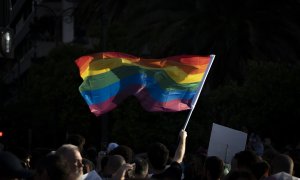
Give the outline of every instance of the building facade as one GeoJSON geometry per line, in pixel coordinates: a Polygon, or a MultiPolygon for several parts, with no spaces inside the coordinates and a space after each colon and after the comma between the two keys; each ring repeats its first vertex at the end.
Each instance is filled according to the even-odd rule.
{"type": "Polygon", "coordinates": [[[74,39],[74,21],[73,12],[76,7],[77,3],[76,1],[64,0],[4,0],[2,3],[2,9],[7,9],[3,12],[5,15],[1,20],[2,25],[6,24],[13,32],[12,55],[10,56],[14,59],[14,63],[7,68],[3,78],[4,82],[9,84],[22,75],[30,67],[32,62],[47,55],[50,51],[60,43],[72,43],[74,39]]]}

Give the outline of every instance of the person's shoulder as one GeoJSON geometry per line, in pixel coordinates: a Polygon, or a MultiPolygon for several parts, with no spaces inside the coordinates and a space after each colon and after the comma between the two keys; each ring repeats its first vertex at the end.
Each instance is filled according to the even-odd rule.
{"type": "Polygon", "coordinates": [[[264,179],[267,180],[300,180],[300,178],[293,176],[285,172],[281,172],[274,174],[264,179]]]}
{"type": "Polygon", "coordinates": [[[169,167],[165,169],[165,171],[159,174],[155,174],[150,178],[157,179],[169,178],[176,179],[180,179],[182,175],[182,168],[181,164],[175,161],[173,161],[169,166],[169,167]]]}
{"type": "Polygon", "coordinates": [[[94,170],[93,170],[88,173],[83,175],[83,179],[86,180],[103,180],[103,178],[101,178],[99,174],[94,170]]]}

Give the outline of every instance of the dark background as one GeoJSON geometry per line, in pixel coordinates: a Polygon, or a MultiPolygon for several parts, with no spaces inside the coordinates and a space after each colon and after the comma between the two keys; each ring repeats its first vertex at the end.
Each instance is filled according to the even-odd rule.
{"type": "MultiPolygon", "coordinates": [[[[60,43],[45,56],[32,58],[32,66],[13,82],[8,84],[1,80],[0,85],[0,129],[4,134],[0,139],[2,143],[10,145],[16,144],[31,150],[35,148],[56,148],[63,142],[69,133],[81,133],[87,140],[86,146],[94,145],[99,149],[109,142],[113,141],[131,146],[138,151],[143,151],[150,141],[158,140],[170,146],[177,142],[177,135],[186,120],[188,112],[164,113],[150,113],[141,108],[137,100],[130,97],[117,108],[104,116],[96,117],[90,113],[78,90],[81,80],[78,70],[74,62],[76,58],[86,54],[107,51],[117,51],[147,58],[160,58],[183,54],[195,54],[202,55],[215,54],[216,58],[187,129],[188,135],[188,149],[193,151],[201,146],[208,147],[212,122],[240,130],[244,125],[252,132],[260,134],[262,138],[270,137],[276,148],[283,150],[287,145],[294,146],[299,142],[298,127],[296,123],[299,119],[300,82],[299,59],[300,22],[298,14],[300,5],[299,1],[293,0],[280,1],[238,0],[165,0],[139,1],[127,0],[117,1],[109,0],[103,1],[92,0],[88,1],[78,1],[78,5],[72,15],[76,20],[75,26],[76,36],[73,43],[68,44],[60,43]],[[98,39],[92,48],[84,46],[85,37],[98,39]]],[[[51,29],[51,18],[34,21],[30,30],[33,35],[55,33],[51,29]]],[[[1,57],[1,77],[5,76],[12,64],[19,62],[16,57],[1,57]]],[[[56,40],[57,36],[49,36],[50,39],[56,40]]],[[[32,38],[39,38],[42,36],[32,36],[32,38]]]]}

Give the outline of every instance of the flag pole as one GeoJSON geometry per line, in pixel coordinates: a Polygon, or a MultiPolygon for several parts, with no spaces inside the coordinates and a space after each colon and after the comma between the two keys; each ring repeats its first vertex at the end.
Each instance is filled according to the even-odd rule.
{"type": "Polygon", "coordinates": [[[184,131],[186,128],[192,113],[194,108],[190,110],[188,117],[183,128],[184,131]]]}
{"type": "Polygon", "coordinates": [[[206,70],[204,75],[203,80],[200,84],[197,91],[197,94],[195,95],[191,104],[191,109],[189,113],[188,117],[183,128],[183,130],[185,130],[188,124],[193,111],[197,102],[201,92],[207,76],[213,62],[215,57],[215,55],[210,55],[210,58],[211,60],[209,64],[207,69],[206,70]]]}

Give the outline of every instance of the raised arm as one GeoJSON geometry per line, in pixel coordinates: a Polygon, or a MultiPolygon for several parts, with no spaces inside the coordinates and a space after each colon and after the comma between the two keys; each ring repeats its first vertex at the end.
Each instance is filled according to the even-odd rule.
{"type": "Polygon", "coordinates": [[[186,141],[187,133],[186,131],[182,129],[179,134],[179,143],[174,156],[173,161],[176,161],[177,163],[181,163],[183,160],[185,152],[186,146],[186,141]]]}
{"type": "Polygon", "coordinates": [[[125,180],[125,176],[127,171],[130,170],[132,170],[134,168],[135,164],[134,163],[132,164],[126,163],[122,165],[113,175],[111,179],[114,180],[125,180]]]}

